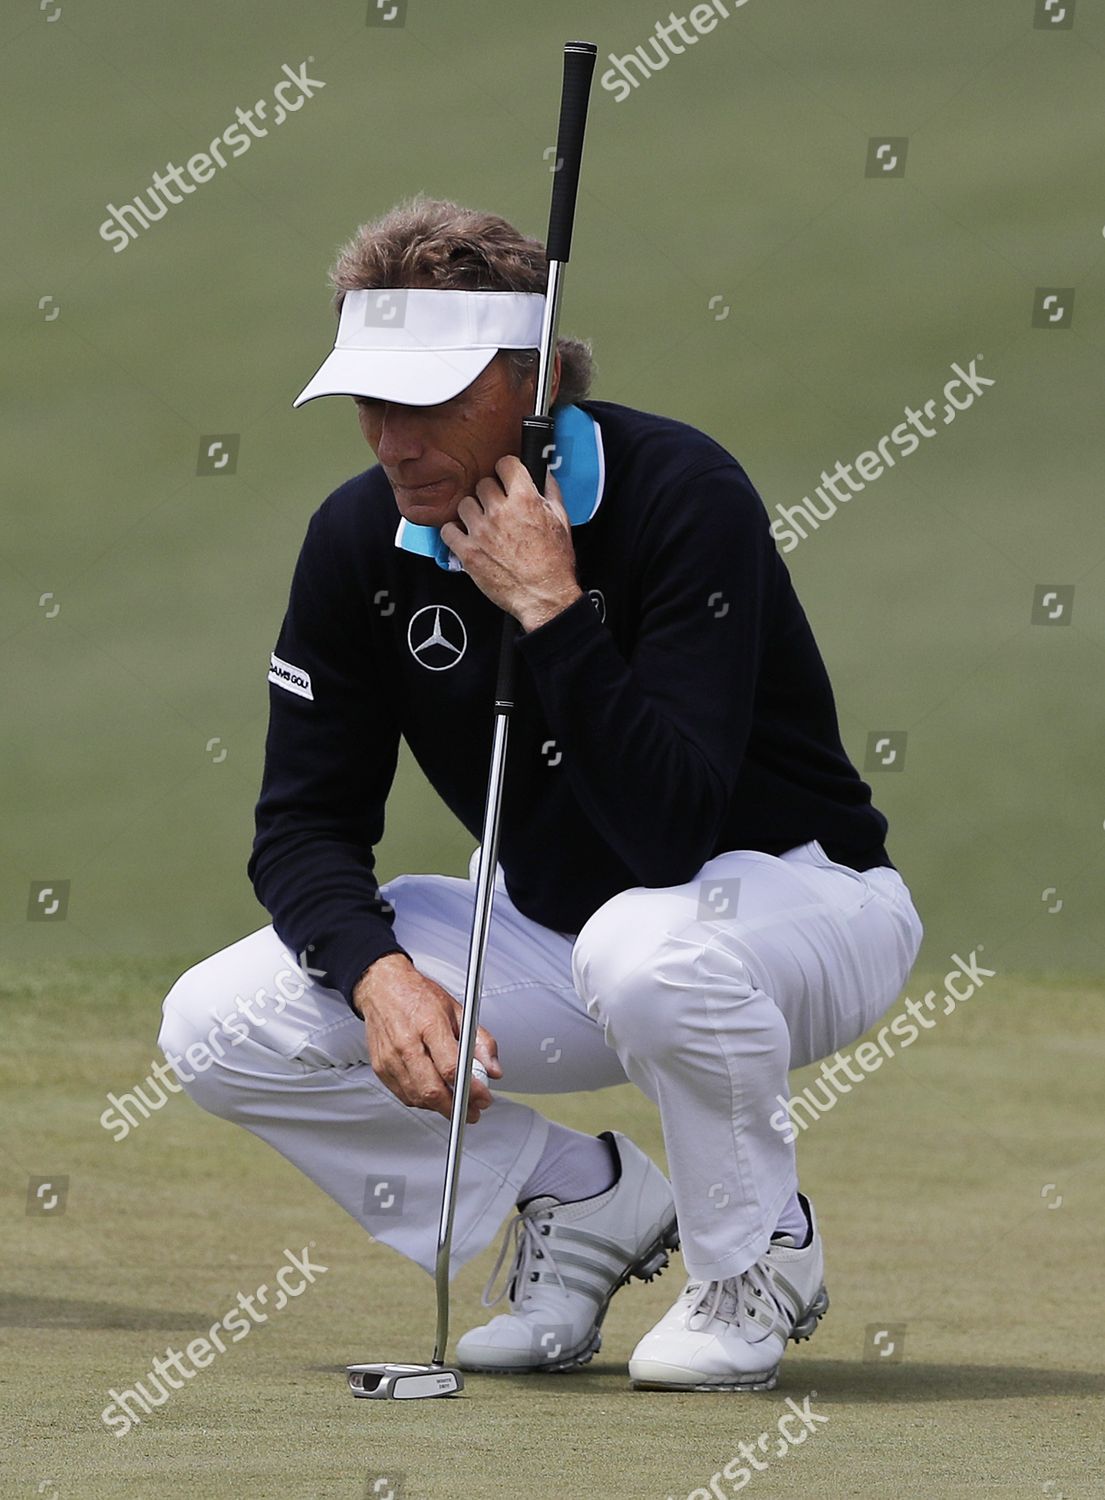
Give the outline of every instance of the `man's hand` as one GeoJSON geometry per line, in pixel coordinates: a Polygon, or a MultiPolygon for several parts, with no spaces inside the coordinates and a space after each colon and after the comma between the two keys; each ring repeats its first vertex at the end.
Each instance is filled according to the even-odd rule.
{"type": "Polygon", "coordinates": [[[494,477],[483,478],[476,484],[476,496],[465,496],[459,503],[457,521],[448,522],[439,529],[443,541],[454,552],[483,593],[520,622],[529,632],[563,610],[583,593],[575,577],[575,558],[570,525],[555,478],[549,475],[546,498],[540,495],[520,459],[510,455],[497,461],[494,477]]]}
{"type": "MultiPolygon", "coordinates": [[[[457,1061],[461,1005],[442,987],[416,969],[404,954],[388,954],[375,961],[360,979],[353,993],[354,1008],[365,1018],[368,1052],[376,1075],[406,1106],[431,1110],[450,1118],[457,1061]]],[[[481,1026],[477,1030],[475,1053],[493,1079],[502,1077],[495,1039],[481,1026]]],[[[474,1124],[494,1100],[488,1088],[473,1078],[470,1087],[467,1123],[474,1124]]]]}

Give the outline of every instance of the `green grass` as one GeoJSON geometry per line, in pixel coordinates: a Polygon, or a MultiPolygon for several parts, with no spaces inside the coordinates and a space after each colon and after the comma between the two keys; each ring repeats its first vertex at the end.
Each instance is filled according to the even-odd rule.
{"type": "MultiPolygon", "coordinates": [[[[872,730],[908,730],[905,770],[871,778],[927,930],[921,963],[939,979],[952,953],[982,946],[999,979],[806,1132],[799,1152],[825,1225],[834,1307],[814,1342],[788,1357],[778,1393],[730,1400],[634,1395],[623,1376],[628,1349],[678,1290],[678,1273],[618,1295],[600,1360],[568,1380],[472,1381],[466,1400],[407,1410],[350,1401],[338,1372],[347,1358],[424,1356],[432,1331],[431,1282],[379,1247],[272,1151],[178,1099],[118,1146],[97,1124],[106,1093],[143,1079],[154,1053],[158,1002],[179,970],[265,922],[245,879],[266,718],[265,668],[308,517],[329,491],[371,459],[341,402],[289,409],[332,339],[324,272],[352,228],[418,188],[502,212],[529,232],[544,233],[561,42],[594,35],[601,61],[645,41],[660,14],[641,0],[488,0],[478,7],[411,2],[401,30],[365,26],[366,0],[156,6],[62,0],[56,20],[30,0],[0,18],[0,96],[7,143],[1,223],[5,518],[0,544],[0,682],[4,727],[0,942],[4,1039],[4,1410],[12,1431],[0,1491],[51,1496],[360,1496],[386,1470],[405,1474],[402,1496],[685,1497],[776,1418],[783,1396],[816,1388],[832,1423],[748,1492],[902,1497],[1101,1494],[1100,1123],[1103,852],[1100,748],[1102,228],[1098,135],[1105,11],[1082,0],[1072,30],[1035,30],[1031,5],[749,3],[622,104],[596,86],[563,325],[595,340],[599,396],[683,418],[711,432],[743,461],[770,507],[796,504],[838,459],[851,460],[942,387],[951,362],[977,358],[997,384],[969,411],[845,507],[787,558],[832,674],[846,745],[861,766],[872,730]],[[159,1350],[193,1336],[310,1238],[330,1270],[303,1300],[229,1352],[124,1441],[99,1424],[106,1390],[138,1379],[159,1350]],[[118,256],[97,237],[106,204],[131,199],[168,160],[183,161],[308,56],[320,94],[118,256]],[[1029,623],[1035,587],[1075,584],[1074,623],[1058,630],[1029,623]],[[869,137],[909,137],[904,179],[864,177],[869,137]],[[1039,286],[1076,288],[1071,329],[1030,327],[1039,286]],[[201,436],[241,434],[236,474],[196,476],[201,436]],[[25,1214],[29,1176],[70,1176],[64,1216],[25,1214]],[[27,921],[31,882],[71,882],[66,921],[27,921]],[[866,1327],[905,1324],[904,1360],[863,1360],[866,1327]]],[[[472,846],[403,756],[379,870],[463,872],[472,846]]],[[[659,1152],[655,1115],[630,1090],[551,1101],[554,1116],[594,1130],[615,1124],[659,1152]]],[[[487,1259],[458,1278],[456,1328],[475,1318],[487,1259]]]]}
{"type": "MultiPolygon", "coordinates": [[[[830,1423],[748,1489],[762,1495],[932,1496],[1101,1494],[1102,1376],[1095,1316],[1101,1301],[1102,1131],[1085,1113],[1100,1090],[1102,985],[1001,977],[838,1103],[799,1143],[802,1178],[823,1219],[832,1307],[813,1341],[788,1354],[776,1392],[748,1396],[666,1395],[630,1391],[624,1365],[632,1345],[679,1291],[679,1269],[614,1299],[600,1357],[576,1375],[511,1379],[472,1376],[461,1400],[408,1406],[355,1403],[345,1391],[342,1365],[356,1359],[426,1359],[432,1337],[433,1287],[426,1275],[367,1238],[356,1224],[266,1145],[177,1097],[118,1144],[97,1123],[107,1093],[142,1080],[154,1053],[160,998],[189,957],[169,961],[89,961],[0,967],[7,1045],[0,1075],[6,1100],[2,1399],[11,1436],[1,1492],[66,1496],[361,1497],[373,1476],[403,1474],[402,1500],[513,1496],[677,1500],[702,1484],[808,1391],[830,1423]],[[193,1338],[309,1241],[327,1271],[301,1299],[228,1351],[126,1437],[113,1437],[99,1421],[109,1391],[140,1379],[154,1356],[193,1338]],[[49,1218],[24,1213],[28,1176],[68,1175],[66,1213],[49,1218]],[[904,1327],[901,1360],[864,1358],[869,1325],[904,1327]]],[[[552,1116],[584,1129],[621,1128],[663,1160],[656,1112],[632,1088],[543,1100],[552,1116]]],[[[453,1337],[482,1316],[477,1302],[492,1252],[461,1272],[455,1285],[453,1337]]]]}

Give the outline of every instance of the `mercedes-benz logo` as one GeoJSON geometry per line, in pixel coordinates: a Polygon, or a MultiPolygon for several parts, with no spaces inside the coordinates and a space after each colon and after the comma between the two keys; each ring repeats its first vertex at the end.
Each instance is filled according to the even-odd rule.
{"type": "Polygon", "coordinates": [[[451,607],[434,604],[421,608],[412,615],[408,627],[408,645],[414,658],[423,666],[432,671],[446,670],[456,665],[463,657],[467,644],[467,633],[460,617],[451,607]]]}

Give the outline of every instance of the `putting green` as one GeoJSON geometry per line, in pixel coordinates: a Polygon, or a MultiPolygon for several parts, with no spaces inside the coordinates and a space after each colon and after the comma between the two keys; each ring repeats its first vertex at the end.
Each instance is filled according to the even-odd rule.
{"type": "MultiPolygon", "coordinates": [[[[750,1395],[664,1395],[630,1391],[624,1363],[634,1341],[681,1288],[678,1268],[613,1300],[600,1357],[575,1375],[512,1379],[471,1376],[462,1399],[409,1405],[354,1402],[343,1385],[347,1360],[425,1360],[433,1334],[431,1280],[377,1244],[267,1146],[176,1096],[118,1144],[97,1123],[108,1093],[140,1083],[154,1054],[159,999],[188,957],[175,961],[100,961],[0,969],[6,1031],[3,1387],[7,1442],[3,1494],[102,1497],[400,1497],[415,1500],[510,1496],[685,1500],[780,1419],[789,1397],[830,1419],[748,1485],[749,1494],[950,1497],[1101,1494],[1103,1380],[1094,1324],[1101,1301],[1102,1131],[1087,1126],[1086,1103],[1100,1098],[1102,985],[1043,983],[1003,976],[845,1096],[801,1137],[800,1165],[823,1221],[832,1307],[813,1341],[788,1354],[775,1392],[750,1395]],[[126,1436],[115,1436],[100,1422],[110,1389],[131,1386],[169,1346],[180,1349],[308,1244],[312,1263],[328,1267],[299,1298],[218,1357],[126,1436]],[[26,1213],[30,1177],[69,1178],[63,1213],[26,1213]]],[[[654,1109],[630,1088],[546,1100],[550,1114],[583,1129],[617,1126],[663,1159],[654,1109]]],[[[454,1331],[476,1320],[491,1251],[455,1282],[454,1331]]]]}

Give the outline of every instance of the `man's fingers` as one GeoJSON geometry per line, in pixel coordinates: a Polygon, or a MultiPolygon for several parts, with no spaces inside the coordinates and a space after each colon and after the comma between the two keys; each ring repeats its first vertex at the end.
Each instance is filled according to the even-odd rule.
{"type": "Polygon", "coordinates": [[[563,503],[562,493],[555,475],[550,473],[547,478],[546,484],[545,501],[546,507],[555,517],[565,532],[570,535],[571,531],[571,522],[563,503]]]}
{"type": "MultiPolygon", "coordinates": [[[[399,1004],[392,994],[367,999],[365,1019],[367,1049],[372,1066],[379,1080],[406,1106],[434,1111],[449,1119],[452,1110],[462,1006],[439,984],[418,974],[399,1004]]],[[[491,1076],[501,1077],[495,1041],[485,1029],[477,1029],[476,1052],[491,1076]]],[[[488,1088],[472,1080],[469,1093],[468,1123],[474,1123],[493,1100],[488,1088]]]]}
{"type": "MultiPolygon", "coordinates": [[[[411,1034],[405,1025],[399,1035],[389,1034],[382,1026],[369,1028],[369,1054],[375,1072],[388,1089],[403,1103],[409,1107],[433,1110],[448,1117],[451,1106],[451,1092],[421,1034],[411,1034]]],[[[438,1023],[445,1035],[449,1035],[448,1021],[439,1010],[437,1014],[438,1023]]]]}
{"type": "Polygon", "coordinates": [[[471,541],[466,530],[455,521],[448,521],[441,526],[440,533],[441,539],[449,549],[464,561],[465,550],[471,541]]]}
{"type": "MultiPolygon", "coordinates": [[[[431,1048],[435,1064],[450,1093],[455,1086],[459,1053],[459,1033],[462,1008],[456,1001],[444,1014],[443,1025],[425,1038],[431,1048]]],[[[477,1027],[475,1054],[482,1061],[490,1076],[502,1077],[502,1070],[497,1059],[497,1047],[493,1037],[483,1027],[477,1027]]],[[[482,1110],[492,1106],[493,1097],[488,1087],[473,1077],[469,1085],[469,1108],[467,1118],[468,1123],[474,1123],[482,1110]]]]}
{"type": "Polygon", "coordinates": [[[398,1054],[397,1060],[396,1079],[400,1089],[395,1091],[403,1102],[413,1107],[435,1111],[448,1117],[451,1106],[451,1090],[433,1056],[424,1049],[415,1050],[398,1054]]]}
{"type": "Polygon", "coordinates": [[[450,1088],[455,1077],[458,1049],[460,1012],[455,1003],[439,1011],[424,1029],[422,1039],[442,1079],[450,1088]]]}
{"type": "MultiPolygon", "coordinates": [[[[436,1068],[450,1091],[454,1088],[457,1074],[459,1030],[461,1010],[455,1001],[447,1012],[443,1013],[441,1025],[426,1034],[425,1039],[431,1051],[436,1068]]],[[[469,1092],[470,1106],[476,1106],[477,1116],[480,1109],[489,1107],[493,1100],[486,1086],[472,1079],[469,1092]]],[[[493,1057],[481,1058],[490,1073],[495,1069],[495,1076],[501,1076],[501,1070],[493,1057]]],[[[479,1034],[482,1028],[477,1028],[477,1052],[479,1056],[479,1034]]],[[[471,1107],[468,1119],[472,1119],[471,1107]]],[[[489,1039],[487,1033],[482,1034],[489,1039]]]]}
{"type": "Polygon", "coordinates": [[[467,528],[476,519],[483,514],[483,506],[480,500],[470,495],[466,495],[460,501],[457,508],[457,515],[460,521],[464,522],[467,528]]]}
{"type": "Polygon", "coordinates": [[[549,472],[546,479],[545,494],[546,501],[551,505],[553,509],[566,517],[566,513],[563,503],[562,492],[554,472],[549,472]]]}
{"type": "MultiPolygon", "coordinates": [[[[450,1118],[459,1051],[458,1047],[462,1005],[442,990],[440,1005],[420,1014],[417,1033],[412,1031],[409,1017],[405,1019],[397,1034],[389,1034],[379,1029],[370,1029],[369,1044],[370,1059],[379,1079],[408,1107],[427,1109],[450,1118]]],[[[502,1077],[495,1039],[482,1027],[477,1029],[475,1053],[493,1078],[502,1077]]],[[[473,1078],[469,1086],[468,1123],[475,1123],[481,1112],[495,1102],[487,1086],[473,1078]]]]}
{"type": "MultiPolygon", "coordinates": [[[[502,1077],[502,1069],[498,1059],[498,1050],[497,1041],[489,1031],[481,1025],[476,1030],[474,1054],[483,1064],[490,1076],[497,1078],[502,1077]]],[[[455,1002],[451,1017],[454,1035],[459,1041],[460,1027],[463,1009],[459,1002],[455,1002]]]]}
{"type": "MultiPolygon", "coordinates": [[[[528,470],[518,455],[506,455],[495,464],[495,471],[500,483],[495,486],[497,493],[502,493],[516,483],[524,483],[530,480],[528,470]]],[[[545,493],[548,499],[555,495],[557,501],[562,501],[562,494],[554,470],[550,468],[547,472],[545,493]]],[[[552,462],[557,462],[551,448],[545,451],[552,457],[552,462]]],[[[495,484],[493,480],[483,479],[480,484],[495,484]]],[[[479,494],[479,483],[476,488],[479,494]]]]}
{"type": "MultiPolygon", "coordinates": [[[[527,468],[516,455],[507,455],[497,462],[495,467],[500,483],[482,479],[479,484],[493,484],[495,489],[494,498],[500,498],[516,486],[525,489],[532,489],[537,498],[541,498],[533,484],[527,468]]],[[[546,480],[546,498],[552,491],[560,502],[561,494],[554,475],[549,473],[546,480]]],[[[476,485],[477,494],[480,494],[480,486],[476,485]]]]}
{"type": "Polygon", "coordinates": [[[497,1078],[502,1077],[502,1068],[498,1058],[498,1051],[496,1039],[483,1027],[478,1026],[476,1036],[476,1055],[484,1065],[490,1076],[497,1078]]]}
{"type": "MultiPolygon", "coordinates": [[[[481,506],[485,509],[493,507],[496,502],[502,500],[506,493],[506,488],[501,479],[493,476],[484,476],[478,480],[475,486],[475,493],[481,506]]],[[[496,473],[499,471],[502,461],[496,465],[496,473]]]]}
{"type": "Polygon", "coordinates": [[[500,482],[499,487],[501,492],[507,491],[512,483],[523,474],[529,475],[518,455],[505,455],[495,463],[495,472],[500,482]]]}

